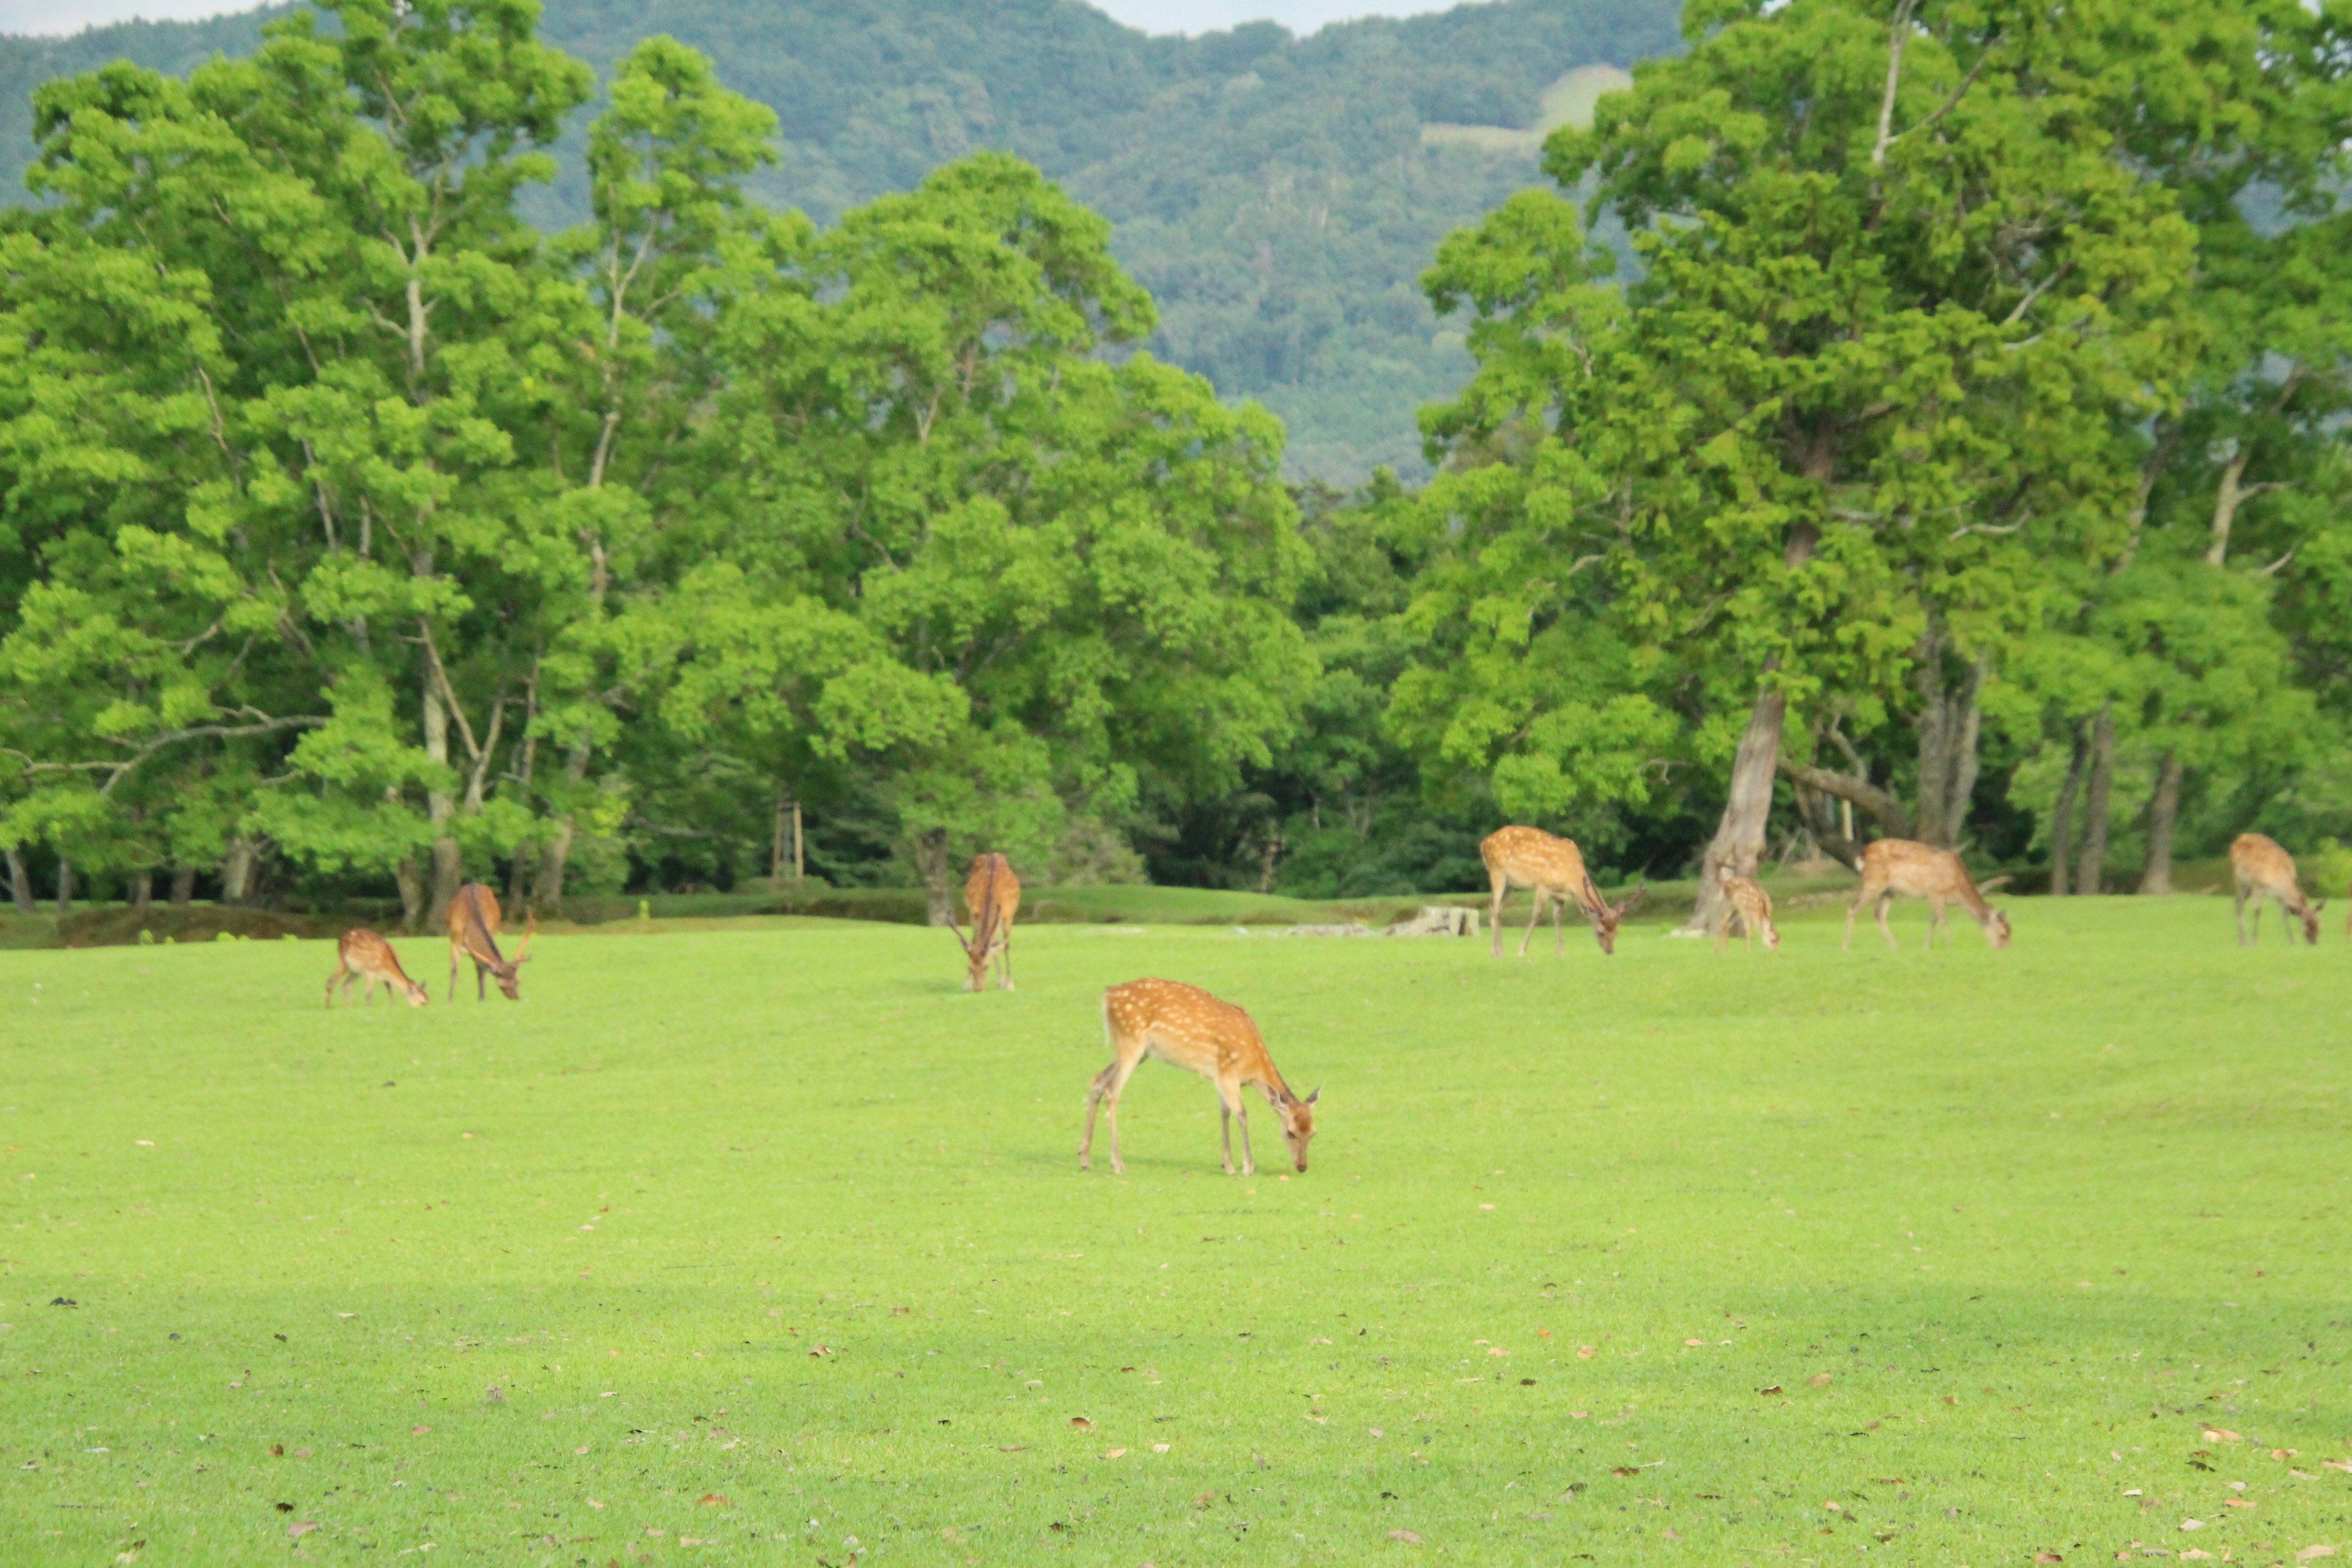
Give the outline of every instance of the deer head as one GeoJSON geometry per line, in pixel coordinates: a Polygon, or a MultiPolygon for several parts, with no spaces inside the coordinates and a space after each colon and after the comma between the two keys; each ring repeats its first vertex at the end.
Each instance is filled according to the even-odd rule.
{"type": "Polygon", "coordinates": [[[1983,925],[1990,945],[1996,950],[2005,949],[2010,945],[2011,928],[2006,916],[2000,911],[1988,908],[1983,925]]]}
{"type": "Polygon", "coordinates": [[[426,986],[412,979],[403,981],[408,1004],[413,1007],[424,1007],[429,1002],[429,992],[426,986]]]}
{"type": "Polygon", "coordinates": [[[2302,913],[2302,921],[2307,944],[2317,945],[2320,927],[2319,913],[2326,906],[2326,900],[2323,899],[2314,902],[2307,903],[2302,913]]]}
{"type": "Polygon", "coordinates": [[[1780,944],[1780,933],[1776,924],[1767,918],[1761,923],[1761,936],[1763,944],[1767,951],[1777,951],[1780,944]]]}
{"type": "Polygon", "coordinates": [[[1303,1173],[1307,1168],[1307,1148],[1315,1131],[1312,1108],[1319,1095],[1319,1086],[1302,1100],[1286,1095],[1276,1100],[1276,1108],[1282,1121],[1284,1135],[1297,1171],[1303,1173]]]}
{"type": "Polygon", "coordinates": [[[504,963],[494,959],[483,961],[503,994],[510,1001],[520,1001],[518,969],[530,959],[529,949],[536,930],[535,911],[529,916],[525,934],[512,961],[504,963]]]}
{"type": "Polygon", "coordinates": [[[1615,934],[1622,917],[1646,898],[1646,884],[1640,884],[1619,903],[1612,905],[1601,896],[1588,876],[1585,886],[1593,913],[1596,937],[1602,952],[1613,955],[1615,934]]]}

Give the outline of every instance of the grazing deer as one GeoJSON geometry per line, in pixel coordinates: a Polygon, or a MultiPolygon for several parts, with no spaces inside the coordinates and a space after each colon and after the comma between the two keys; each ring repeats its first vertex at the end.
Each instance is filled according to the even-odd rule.
{"type": "Polygon", "coordinates": [[[1780,937],[1771,918],[1772,904],[1768,893],[1754,880],[1734,875],[1726,868],[1720,879],[1725,900],[1717,915],[1712,934],[1718,952],[1727,945],[1727,932],[1735,917],[1738,920],[1747,946],[1751,950],[1759,933],[1767,951],[1777,951],[1780,937]]]}
{"type": "Polygon", "coordinates": [[[380,980],[389,994],[404,992],[412,1006],[425,1006],[430,998],[428,989],[404,973],[389,942],[373,930],[356,929],[345,932],[339,942],[338,964],[326,984],[326,1005],[333,1006],[339,980],[347,1002],[350,984],[363,978],[363,1003],[372,1005],[373,992],[380,980]]]}
{"type": "Polygon", "coordinates": [[[1004,855],[992,853],[976,856],[965,886],[965,902],[974,928],[971,939],[966,942],[960,928],[951,927],[967,953],[969,971],[965,990],[976,992],[985,989],[987,969],[992,954],[998,962],[1000,986],[1006,990],[1013,989],[1009,963],[1009,934],[1020,903],[1021,885],[1004,855]]]}
{"type": "Polygon", "coordinates": [[[495,978],[507,999],[519,1002],[518,970],[528,959],[528,949],[536,929],[535,913],[530,916],[527,932],[511,963],[502,956],[495,940],[501,924],[501,910],[493,890],[483,884],[471,883],[462,886],[447,910],[446,921],[450,942],[450,998],[454,1000],[461,955],[471,959],[477,971],[478,1000],[486,999],[485,975],[495,978]]]}
{"type": "Polygon", "coordinates": [[[1479,847],[1492,884],[1493,955],[1501,957],[1501,910],[1511,886],[1530,887],[1535,894],[1530,921],[1518,953],[1523,959],[1548,902],[1552,902],[1557,952],[1564,952],[1560,910],[1572,900],[1592,924],[1601,952],[1613,954],[1613,940],[1622,917],[1645,896],[1646,886],[1638,887],[1620,903],[1611,906],[1592,883],[1577,844],[1527,826],[1507,826],[1487,837],[1479,847]]]}
{"type": "Polygon", "coordinates": [[[1242,1174],[1255,1173],[1242,1089],[1255,1085],[1275,1108],[1297,1171],[1306,1172],[1307,1148],[1314,1132],[1312,1108],[1320,1088],[1301,1100],[1292,1093],[1273,1064],[1249,1014],[1190,984],[1158,979],[1139,979],[1107,990],[1103,1014],[1114,1060],[1092,1080],[1079,1158],[1081,1170],[1087,1169],[1097,1110],[1108,1100],[1111,1165],[1115,1173],[1124,1174],[1117,1125],[1118,1102],[1130,1075],[1148,1055],[1213,1079],[1220,1097],[1224,1172],[1233,1175],[1232,1121],[1240,1118],[1244,1150],[1242,1174]]]}
{"type": "Polygon", "coordinates": [[[2277,842],[2261,834],[2246,833],[2234,839],[2229,851],[2234,875],[2239,940],[2242,945],[2251,945],[2258,935],[2261,900],[2274,898],[2280,905],[2282,924],[2290,914],[2301,921],[2307,943],[2316,944],[2320,927],[2318,915],[2326,901],[2309,902],[2299,889],[2294,859],[2277,842]],[[2250,898],[2254,903],[2252,928],[2249,928],[2246,910],[2250,898]]]}
{"type": "Polygon", "coordinates": [[[1845,945],[1850,950],[1855,916],[1865,904],[1876,901],[1876,921],[1890,947],[1900,946],[1888,925],[1888,910],[1895,895],[1924,897],[1930,905],[1930,922],[1927,943],[1931,949],[1940,928],[1949,939],[1945,904],[1955,900],[1969,910],[1983,930],[1991,948],[2005,949],[2010,943],[2011,927],[2005,916],[1987,904],[1956,852],[1903,839],[1880,839],[1870,844],[1864,852],[1861,886],[1848,911],[1845,945]]]}

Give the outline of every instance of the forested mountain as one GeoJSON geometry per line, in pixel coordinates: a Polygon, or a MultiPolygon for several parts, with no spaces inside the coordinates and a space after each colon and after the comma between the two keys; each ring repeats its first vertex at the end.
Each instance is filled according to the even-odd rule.
{"type": "MultiPolygon", "coordinates": [[[[1413,410],[1457,387],[1471,369],[1458,335],[1442,331],[1414,281],[1440,238],[1536,177],[1537,130],[1577,107],[1578,67],[1625,65],[1675,47],[1676,0],[1503,0],[1404,20],[1377,18],[1328,27],[1303,40],[1270,22],[1193,38],[1148,37],[1073,0],[548,0],[541,35],[604,71],[639,37],[666,33],[711,55],[728,86],[775,110],[783,130],[782,162],[747,183],[763,203],[802,208],[821,223],[981,147],[1013,150],[1116,223],[1116,252],[1160,306],[1156,353],[1210,377],[1223,396],[1261,399],[1288,425],[1290,472],[1350,483],[1383,462],[1412,477],[1423,469],[1413,410]]],[[[0,154],[12,192],[30,152],[27,94],[35,83],[122,57],[178,75],[215,51],[244,54],[259,40],[257,16],[192,24],[123,24],[62,40],[0,38],[0,154]]],[[[584,216],[585,187],[577,159],[565,159],[569,178],[527,208],[551,227],[584,216]]]]}

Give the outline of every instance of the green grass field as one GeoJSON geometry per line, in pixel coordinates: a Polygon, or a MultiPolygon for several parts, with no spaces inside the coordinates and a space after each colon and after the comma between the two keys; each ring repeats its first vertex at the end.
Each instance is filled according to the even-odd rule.
{"type": "MultiPolygon", "coordinates": [[[[327,945],[292,942],[0,953],[0,1563],[2005,1563],[2173,1556],[2264,1563],[2352,1551],[2352,1279],[2347,1275],[2349,952],[2232,942],[2226,900],[2012,900],[2016,947],[1919,951],[1920,909],[1900,911],[1901,953],[1865,932],[1843,953],[1834,910],[1796,916],[1774,956],[1627,931],[1613,960],[1573,931],[1567,956],[1492,961],[1484,942],[1279,940],[1208,929],[1041,927],[1016,936],[1017,994],[964,994],[949,936],[907,926],[768,921],[721,930],[542,938],[520,1004],[322,1011],[327,945]],[[1252,1008],[1296,1088],[1324,1088],[1311,1171],[1289,1176],[1262,1107],[1254,1180],[1219,1174],[1214,1097],[1205,1082],[1147,1063],[1122,1116],[1129,1175],[1075,1168],[1084,1088],[1104,1061],[1097,993],[1142,973],[1189,979],[1252,1008]]],[[[444,947],[402,944],[439,994],[444,947]]]]}

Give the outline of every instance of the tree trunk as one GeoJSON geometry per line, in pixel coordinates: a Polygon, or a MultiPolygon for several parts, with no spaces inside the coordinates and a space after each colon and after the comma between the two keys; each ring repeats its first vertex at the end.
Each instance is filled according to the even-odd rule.
{"type": "Polygon", "coordinates": [[[37,904],[21,847],[12,846],[5,850],[5,861],[10,881],[10,893],[13,904],[18,914],[29,916],[37,913],[37,904]]]}
{"type": "Polygon", "coordinates": [[[61,856],[58,862],[56,889],[56,914],[61,918],[70,914],[72,902],[73,871],[70,860],[61,856]]]}
{"type": "Polygon", "coordinates": [[[1863,847],[1853,836],[1851,803],[1820,790],[1802,781],[1792,781],[1792,790],[1801,819],[1818,850],[1859,872],[1863,847]]]}
{"type": "Polygon", "coordinates": [[[1919,647],[1918,684],[1923,700],[1917,721],[1918,747],[1916,820],[1919,837],[1934,847],[1957,847],[1969,806],[1979,766],[1979,694],[1986,671],[1984,660],[1972,661],[1957,692],[1947,684],[1945,666],[1950,642],[1933,617],[1919,647]]]}
{"type": "Polygon", "coordinates": [[[2170,895],[2174,890],[2171,879],[2172,847],[2183,783],[2183,769],[2177,752],[2168,749],[2162,757],[2157,786],[2148,808],[2148,840],[2145,868],[2137,892],[2142,895],[2170,895]]]}
{"type": "Polygon", "coordinates": [[[2076,891],[2086,897],[2102,892],[2109,824],[2109,803],[2115,748],[2115,730],[2112,702],[2103,706],[2095,724],[2084,815],[2084,841],[2076,878],[2076,891]]]}
{"type": "Polygon", "coordinates": [[[954,922],[954,892],[949,865],[947,837],[945,829],[932,829],[917,836],[913,842],[914,858],[926,892],[928,924],[936,927],[951,926],[954,922]]]}
{"type": "Polygon", "coordinates": [[[1703,858],[1696,904],[1691,921],[1682,930],[1688,934],[1703,934],[1710,930],[1722,901],[1721,877],[1726,869],[1740,877],[1752,876],[1764,849],[1786,713],[1786,695],[1776,689],[1759,694],[1736,755],[1726,804],[1717,830],[1703,858]]]}
{"type": "MultiPolygon", "coordinates": [[[[462,854],[451,826],[457,810],[454,796],[436,785],[427,790],[428,816],[433,833],[431,847],[432,888],[428,917],[431,929],[439,929],[463,879],[462,854]]],[[[426,752],[431,761],[445,770],[449,764],[449,716],[427,669],[423,700],[423,724],[426,752]]]]}
{"type": "Polygon", "coordinates": [[[2051,896],[2063,897],[2069,895],[2072,868],[2074,812],[2088,761],[2087,735],[2083,725],[2077,721],[2073,730],[2073,743],[2069,765],[2053,812],[2051,829],[2051,896]]]}
{"type": "Polygon", "coordinates": [[[175,907],[185,907],[192,901],[196,873],[193,867],[181,867],[173,869],[169,896],[171,904],[175,907]]]}
{"type": "Polygon", "coordinates": [[[2250,455],[2242,438],[2235,453],[2223,467],[2210,520],[2209,546],[2205,558],[2206,564],[2217,568],[2225,565],[2236,513],[2243,499],[2242,485],[2250,455]]]}
{"type": "Polygon", "coordinates": [[[394,864],[394,872],[402,902],[404,930],[413,931],[419,930],[427,900],[424,878],[413,856],[406,856],[394,864]]]}
{"type": "Polygon", "coordinates": [[[527,909],[537,860],[536,846],[527,841],[518,845],[512,856],[507,904],[509,909],[527,909]]]}
{"type": "Polygon", "coordinates": [[[226,905],[243,904],[250,894],[255,852],[254,841],[241,833],[231,839],[223,863],[220,903],[226,905]]]}
{"type": "MultiPolygon", "coordinates": [[[[543,912],[556,913],[562,897],[570,850],[575,839],[575,817],[569,810],[556,818],[540,857],[532,905],[543,912]]],[[[593,750],[585,735],[572,745],[565,764],[566,784],[574,793],[584,782],[593,750]]]]}
{"type": "Polygon", "coordinates": [[[130,902],[133,910],[142,915],[146,913],[152,905],[153,876],[151,869],[142,869],[133,875],[130,902]]]}
{"type": "Polygon", "coordinates": [[[805,881],[805,864],[803,807],[796,800],[792,808],[793,872],[794,886],[799,886],[805,881]]]}

